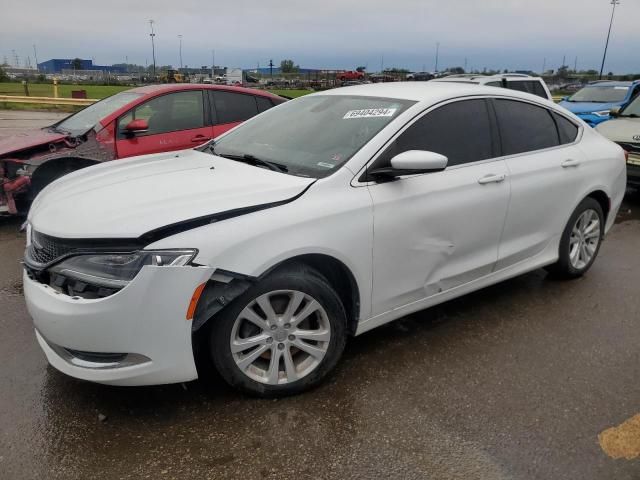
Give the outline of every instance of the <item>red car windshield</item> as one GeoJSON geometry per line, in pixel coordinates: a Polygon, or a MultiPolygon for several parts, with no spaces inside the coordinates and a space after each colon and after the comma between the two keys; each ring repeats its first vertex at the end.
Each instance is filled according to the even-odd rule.
{"type": "Polygon", "coordinates": [[[55,125],[55,129],[76,136],[84,134],[94,127],[101,119],[133,101],[143,96],[143,94],[130,92],[121,92],[91,105],[77,113],[68,117],[60,123],[55,125]]]}

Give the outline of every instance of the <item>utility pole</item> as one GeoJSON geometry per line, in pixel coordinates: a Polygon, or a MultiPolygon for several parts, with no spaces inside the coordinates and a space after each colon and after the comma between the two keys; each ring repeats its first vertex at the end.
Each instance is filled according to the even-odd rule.
{"type": "Polygon", "coordinates": [[[269,62],[270,74],[271,81],[273,78],[273,68],[274,66],[272,58],[269,62]]]}
{"type": "Polygon", "coordinates": [[[36,46],[37,45],[33,44],[34,57],[35,59],[36,69],[39,73],[38,61],[37,56],[36,46]]]}
{"type": "Polygon", "coordinates": [[[574,68],[574,72],[577,72],[578,56],[575,57],[574,68]]]}
{"type": "Polygon", "coordinates": [[[212,49],[212,59],[211,76],[213,82],[215,78],[215,49],[212,49]]]}
{"type": "Polygon", "coordinates": [[[152,46],[153,71],[153,77],[154,83],[156,80],[156,69],[155,48],[154,39],[155,35],[153,26],[154,24],[154,20],[150,19],[149,21],[151,32],[150,34],[152,46]]]}
{"type": "Polygon", "coordinates": [[[602,79],[606,58],[612,27],[615,11],[616,6],[620,4],[620,0],[611,0],[611,5],[613,6],[610,24],[606,41],[603,57],[599,78],[602,79]]]}
{"type": "Polygon", "coordinates": [[[438,69],[439,53],[440,44],[438,41],[436,44],[435,67],[435,73],[438,73],[438,69]]]}
{"type": "Polygon", "coordinates": [[[541,74],[544,75],[544,74],[546,70],[546,56],[543,61],[543,65],[541,74]]]}
{"type": "Polygon", "coordinates": [[[464,68],[466,74],[467,72],[467,67],[468,61],[467,57],[465,57],[464,62],[464,68]]]}
{"type": "Polygon", "coordinates": [[[381,74],[384,72],[384,57],[382,54],[381,59],[381,70],[380,68],[381,74]]]}
{"type": "Polygon", "coordinates": [[[179,53],[180,67],[181,71],[183,67],[182,54],[182,40],[183,36],[180,34],[179,36],[178,34],[179,42],[179,53]]]}

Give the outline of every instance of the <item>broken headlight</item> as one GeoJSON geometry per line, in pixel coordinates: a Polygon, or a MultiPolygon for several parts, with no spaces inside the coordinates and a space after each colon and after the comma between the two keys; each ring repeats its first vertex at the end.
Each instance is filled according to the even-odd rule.
{"type": "Polygon", "coordinates": [[[126,286],[139,272],[145,265],[160,266],[183,266],[189,263],[196,255],[196,250],[187,249],[183,250],[141,251],[126,253],[94,254],[80,255],[69,258],[50,268],[51,273],[81,282],[97,286],[113,289],[120,289],[126,286]]]}

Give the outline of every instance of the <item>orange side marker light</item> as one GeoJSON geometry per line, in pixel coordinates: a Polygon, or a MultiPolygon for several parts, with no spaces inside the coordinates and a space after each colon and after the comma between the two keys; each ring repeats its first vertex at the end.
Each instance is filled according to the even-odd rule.
{"type": "Polygon", "coordinates": [[[195,290],[190,301],[187,312],[186,316],[186,320],[192,320],[194,316],[198,302],[206,286],[206,282],[199,285],[195,290]]]}

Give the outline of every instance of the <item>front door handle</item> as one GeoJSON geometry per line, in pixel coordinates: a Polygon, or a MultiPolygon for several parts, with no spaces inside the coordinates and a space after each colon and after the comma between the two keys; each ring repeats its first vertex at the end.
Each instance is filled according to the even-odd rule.
{"type": "Polygon", "coordinates": [[[210,138],[203,135],[197,135],[191,139],[191,142],[197,143],[196,142],[200,143],[201,142],[203,143],[211,139],[210,138]]]}
{"type": "Polygon", "coordinates": [[[567,159],[561,163],[561,166],[564,168],[576,167],[580,165],[580,161],[575,159],[567,159]]]}
{"type": "Polygon", "coordinates": [[[482,185],[492,183],[499,183],[503,182],[506,178],[506,174],[488,174],[478,179],[478,183],[482,185]]]}

